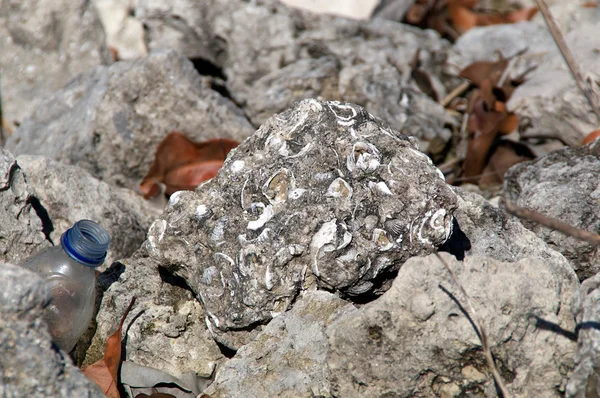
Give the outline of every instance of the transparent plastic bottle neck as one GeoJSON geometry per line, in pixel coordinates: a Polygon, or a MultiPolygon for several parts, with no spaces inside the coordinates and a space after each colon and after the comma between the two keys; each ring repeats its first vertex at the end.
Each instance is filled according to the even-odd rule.
{"type": "Polygon", "coordinates": [[[90,220],[81,220],[76,223],[61,236],[61,243],[64,250],[68,255],[76,261],[84,265],[91,267],[96,267],[102,264],[105,260],[110,241],[109,233],[95,222],[90,220]]]}

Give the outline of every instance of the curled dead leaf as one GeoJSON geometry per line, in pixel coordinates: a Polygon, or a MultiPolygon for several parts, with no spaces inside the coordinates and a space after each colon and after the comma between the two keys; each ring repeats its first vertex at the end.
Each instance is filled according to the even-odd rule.
{"type": "Polygon", "coordinates": [[[146,199],[154,197],[161,192],[158,182],[166,185],[165,193],[169,195],[179,190],[193,190],[202,182],[214,177],[222,165],[231,149],[240,144],[236,141],[229,139],[213,139],[202,142],[196,143],[180,132],[170,132],[157,147],[154,160],[149,171],[140,184],[140,190],[146,199]]]}
{"type": "Polygon", "coordinates": [[[127,316],[133,307],[136,299],[134,296],[122,317],[117,330],[107,339],[105,350],[104,357],[91,365],[82,370],[84,374],[98,385],[106,396],[110,398],[120,398],[118,387],[119,376],[119,368],[121,361],[121,347],[122,337],[121,333],[124,322],[127,316]]]}
{"type": "Polygon", "coordinates": [[[590,143],[594,141],[598,138],[600,137],[600,130],[595,130],[588,134],[582,141],[582,145],[585,145],[590,143]]]}

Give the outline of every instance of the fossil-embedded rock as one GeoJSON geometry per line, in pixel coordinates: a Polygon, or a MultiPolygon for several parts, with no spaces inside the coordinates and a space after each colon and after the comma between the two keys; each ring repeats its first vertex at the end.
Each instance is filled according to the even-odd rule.
{"type": "Polygon", "coordinates": [[[23,122],[7,143],[7,147],[17,154],[40,154],[68,164],[76,165],[85,169],[97,178],[114,185],[135,187],[147,172],[153,159],[157,144],[172,130],[184,131],[191,139],[198,141],[211,138],[230,138],[240,141],[252,133],[252,127],[238,108],[230,101],[208,87],[189,60],[175,51],[162,51],[134,62],[119,62],[107,67],[98,67],[74,80],[43,102],[29,118],[23,122]]]}
{"type": "Polygon", "coordinates": [[[577,350],[575,359],[576,365],[570,377],[566,392],[566,397],[573,398],[581,398],[600,395],[600,276],[598,274],[582,283],[580,288],[574,296],[573,305],[573,310],[577,324],[577,350]]]}
{"type": "Polygon", "coordinates": [[[301,289],[316,286],[340,291],[344,294],[357,295],[372,291],[409,257],[430,253],[447,240],[452,228],[452,213],[456,206],[456,197],[428,158],[415,148],[414,141],[394,131],[356,105],[305,99],[288,110],[271,118],[252,136],[231,153],[217,177],[199,186],[195,192],[181,192],[173,195],[161,219],[155,221],[149,231],[146,247],[153,259],[170,271],[183,278],[200,299],[208,314],[208,325],[214,333],[244,329],[269,320],[274,314],[286,310],[301,289]]]}
{"type": "MultiPolygon", "coordinates": [[[[469,307],[437,256],[413,257],[403,265],[391,288],[380,298],[331,324],[328,329],[330,351],[328,361],[334,395],[339,397],[422,396],[496,396],[496,390],[481,349],[481,344],[471,322],[464,312],[469,307]]],[[[447,254],[442,254],[463,285],[485,327],[497,364],[510,392],[515,396],[559,397],[564,390],[568,370],[572,367],[575,343],[557,330],[574,331],[574,325],[570,299],[578,286],[578,280],[568,267],[534,258],[524,259],[515,263],[502,262],[484,257],[467,257],[460,263],[447,254]]]]}
{"type": "Polygon", "coordinates": [[[273,319],[253,341],[239,350],[234,358],[225,363],[217,372],[214,383],[204,392],[214,398],[241,397],[301,397],[330,396],[329,373],[327,367],[327,340],[325,332],[327,326],[337,319],[341,314],[354,309],[352,305],[330,293],[323,291],[309,291],[297,301],[292,309],[273,319]]]}
{"type": "Polygon", "coordinates": [[[95,9],[91,2],[84,0],[22,0],[0,2],[0,65],[2,72],[2,106],[5,120],[10,122],[17,121],[21,122],[45,97],[61,87],[80,73],[86,72],[94,66],[110,62],[110,57],[104,41],[105,37],[95,9]]]}
{"type": "Polygon", "coordinates": [[[58,350],[57,346],[52,343],[48,328],[42,317],[44,308],[51,300],[50,290],[39,276],[29,271],[11,264],[0,263],[0,286],[4,286],[0,292],[0,375],[0,397],[34,397],[47,398],[75,396],[80,397],[100,398],[104,397],[100,389],[74,366],[66,353],[58,350]]]}
{"type": "MultiPolygon", "coordinates": [[[[597,141],[589,145],[578,148],[558,150],[534,161],[522,163],[510,169],[506,175],[503,195],[517,205],[535,210],[551,217],[556,218],[576,227],[592,232],[597,232],[600,224],[600,208],[597,203],[600,198],[600,143],[597,141]]],[[[560,252],[570,261],[580,279],[585,279],[594,275],[600,271],[595,247],[589,243],[565,235],[555,230],[551,230],[536,223],[522,221],[523,225],[533,231],[551,247],[560,252]]]]}
{"type": "Polygon", "coordinates": [[[36,200],[32,198],[31,193],[23,172],[17,163],[12,154],[0,147],[0,261],[9,261],[15,263],[19,263],[32,254],[51,245],[49,241],[45,239],[43,223],[33,205],[37,206],[36,200]]]}
{"type": "Polygon", "coordinates": [[[61,235],[76,222],[82,219],[91,219],[101,224],[111,235],[111,243],[105,264],[109,265],[113,261],[131,256],[145,240],[147,230],[152,222],[161,213],[139,195],[128,189],[112,187],[93,177],[86,171],[78,167],[63,164],[41,156],[22,155],[16,158],[19,165],[25,174],[30,190],[47,214],[46,225],[46,234],[55,244],[59,244],[61,235]]]}

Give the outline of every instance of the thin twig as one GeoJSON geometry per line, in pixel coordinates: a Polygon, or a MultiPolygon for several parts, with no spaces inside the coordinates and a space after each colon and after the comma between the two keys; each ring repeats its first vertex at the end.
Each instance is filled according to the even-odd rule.
{"type": "Polygon", "coordinates": [[[504,202],[506,208],[509,213],[517,217],[540,224],[546,227],[560,232],[566,235],[574,237],[581,240],[586,241],[595,245],[600,245],[600,235],[574,227],[560,220],[549,217],[536,211],[524,208],[516,205],[509,200],[505,199],[504,202]]]}
{"type": "Polygon", "coordinates": [[[487,334],[482,322],[474,308],[466,291],[447,262],[437,253],[435,253],[438,258],[450,274],[453,281],[458,287],[466,302],[469,310],[469,312],[475,322],[476,329],[481,341],[484,354],[487,363],[492,372],[493,377],[504,398],[510,398],[510,394],[495,364],[491,351],[487,334]]]}
{"type": "Polygon", "coordinates": [[[548,27],[560,51],[568,65],[571,72],[579,87],[588,101],[593,111],[600,121],[600,107],[598,104],[598,100],[592,88],[586,84],[580,69],[566,43],[547,5],[544,0],[535,0],[536,3],[541,12],[548,27]]]}
{"type": "Polygon", "coordinates": [[[454,99],[462,94],[469,88],[471,83],[466,81],[465,81],[455,88],[444,98],[440,101],[440,104],[444,107],[445,107],[454,99]]]}

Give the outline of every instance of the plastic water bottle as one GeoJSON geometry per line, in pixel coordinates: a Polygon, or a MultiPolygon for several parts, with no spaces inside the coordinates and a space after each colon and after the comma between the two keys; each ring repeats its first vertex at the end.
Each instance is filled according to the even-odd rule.
{"type": "Polygon", "coordinates": [[[93,316],[95,303],[95,268],[101,265],[105,260],[110,240],[109,233],[95,222],[88,220],[81,220],[76,223],[61,236],[61,244],[44,250],[25,260],[23,266],[35,272],[45,279],[52,291],[52,299],[44,315],[55,343],[62,349],[69,353],[73,349],[78,340],[88,327],[93,316]]]}

